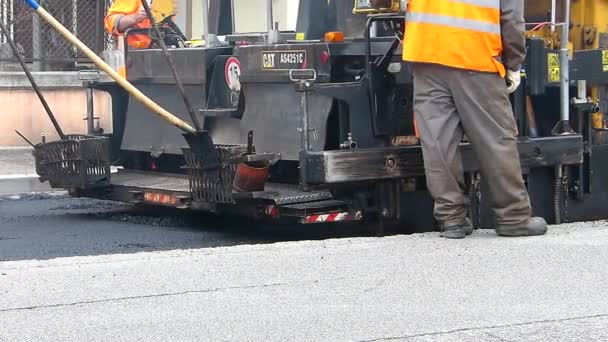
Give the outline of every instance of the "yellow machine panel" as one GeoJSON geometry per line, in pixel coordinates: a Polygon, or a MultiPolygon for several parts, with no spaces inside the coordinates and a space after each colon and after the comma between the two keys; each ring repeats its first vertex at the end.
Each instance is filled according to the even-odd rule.
{"type": "Polygon", "coordinates": [[[605,41],[608,40],[608,0],[573,0],[571,14],[571,31],[572,41],[575,50],[581,50],[596,49],[600,47],[605,49],[608,48],[605,41]],[[604,44],[600,44],[603,38],[604,44]]]}
{"type": "MultiPolygon", "coordinates": [[[[570,27],[571,31],[570,37],[573,50],[584,50],[601,48],[605,48],[607,43],[601,44],[608,40],[608,0],[572,0],[571,5],[570,27]]],[[[528,22],[544,22],[549,20],[549,16],[551,12],[551,0],[527,0],[525,3],[525,15],[528,22]]],[[[551,30],[550,26],[546,25],[538,28],[530,27],[527,29],[534,29],[527,32],[528,37],[540,37],[545,39],[548,47],[555,48],[559,45],[559,29],[551,30]]],[[[556,21],[559,22],[563,21],[564,6],[563,1],[556,1],[556,21]]]]}
{"type": "MultiPolygon", "coordinates": [[[[602,73],[608,72],[608,0],[571,0],[569,24],[570,32],[568,44],[571,56],[575,53],[590,50],[601,49],[602,62],[597,72],[602,73]]],[[[552,28],[550,24],[552,9],[552,3],[556,5],[554,17],[557,24],[563,22],[566,2],[561,0],[553,2],[549,0],[526,0],[525,5],[525,15],[528,26],[526,36],[544,39],[546,48],[553,49],[560,49],[561,31],[560,26],[552,28]]],[[[598,104],[605,104],[599,107],[604,111],[606,110],[608,91],[605,86],[589,86],[586,94],[598,104]]],[[[548,53],[548,80],[554,83],[559,80],[560,66],[556,61],[556,53],[548,53]]],[[[603,116],[602,113],[597,113],[597,117],[603,116]]]]}

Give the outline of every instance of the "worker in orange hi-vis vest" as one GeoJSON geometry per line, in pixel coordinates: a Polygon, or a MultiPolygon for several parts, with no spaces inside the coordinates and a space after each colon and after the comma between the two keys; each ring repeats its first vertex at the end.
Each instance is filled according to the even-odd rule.
{"type": "Polygon", "coordinates": [[[523,179],[517,144],[517,131],[509,95],[520,86],[520,69],[526,53],[524,33],[524,0],[411,0],[407,3],[403,59],[412,63],[414,82],[414,105],[417,128],[420,135],[428,188],[435,201],[434,215],[445,238],[463,238],[474,230],[467,216],[468,198],[464,192],[465,186],[462,163],[459,148],[464,133],[471,145],[479,163],[480,171],[488,186],[490,203],[496,217],[496,233],[503,236],[525,236],[546,234],[547,225],[544,219],[531,216],[531,203],[523,179]]]}
{"type": "MultiPolygon", "coordinates": [[[[128,29],[135,28],[151,28],[151,24],[141,3],[141,0],[116,0],[108,10],[105,19],[105,28],[107,32],[115,36],[122,36],[128,29]]],[[[148,35],[138,34],[130,34],[127,43],[130,48],[140,49],[149,47],[151,43],[151,39],[148,35]]],[[[152,1],[148,0],[148,4],[152,1]]]]}

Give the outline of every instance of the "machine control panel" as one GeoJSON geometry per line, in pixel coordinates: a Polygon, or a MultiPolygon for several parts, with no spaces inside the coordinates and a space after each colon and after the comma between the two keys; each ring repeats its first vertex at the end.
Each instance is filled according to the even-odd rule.
{"type": "Polygon", "coordinates": [[[395,13],[400,12],[402,8],[405,9],[407,5],[408,0],[355,0],[354,3],[353,13],[358,14],[364,14],[387,13],[395,13]]]}

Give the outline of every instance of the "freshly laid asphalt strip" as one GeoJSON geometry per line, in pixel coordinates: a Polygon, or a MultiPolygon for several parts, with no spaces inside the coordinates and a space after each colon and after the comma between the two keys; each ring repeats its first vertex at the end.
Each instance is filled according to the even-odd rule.
{"type": "Polygon", "coordinates": [[[294,226],[255,225],[247,220],[231,217],[221,217],[160,208],[140,208],[126,204],[82,198],[70,198],[64,193],[38,193],[21,195],[0,196],[0,261],[5,261],[97,255],[217,247],[250,244],[370,235],[372,231],[363,225],[349,226],[317,225],[304,227],[294,226]]]}
{"type": "Polygon", "coordinates": [[[465,240],[443,240],[435,233],[380,238],[358,237],[358,232],[331,232],[331,226],[324,226],[325,233],[310,227],[268,228],[233,219],[224,224],[210,216],[189,216],[176,212],[158,217],[131,207],[104,202],[45,195],[5,198],[0,203],[0,260],[0,304],[0,341],[293,341],[608,341],[608,266],[608,231],[606,222],[580,223],[551,227],[548,236],[510,239],[497,237],[490,231],[478,231],[465,240]]]}

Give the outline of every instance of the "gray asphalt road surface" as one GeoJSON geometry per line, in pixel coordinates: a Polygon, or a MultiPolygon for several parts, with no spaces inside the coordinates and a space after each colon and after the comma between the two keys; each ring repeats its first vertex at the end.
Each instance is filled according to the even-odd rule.
{"type": "Polygon", "coordinates": [[[608,299],[605,288],[608,283],[608,231],[606,222],[573,224],[552,227],[548,236],[517,239],[497,238],[491,231],[479,231],[462,241],[441,240],[436,233],[392,236],[382,238],[362,237],[359,228],[264,227],[233,219],[222,222],[209,217],[144,211],[113,203],[47,196],[5,199],[0,202],[0,317],[0,341],[604,341],[608,340],[608,299]]]}

